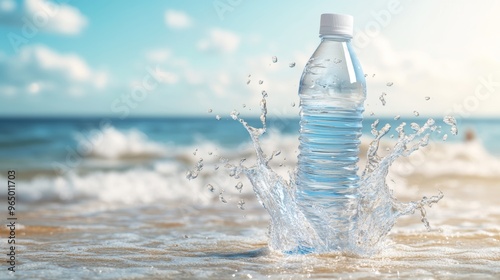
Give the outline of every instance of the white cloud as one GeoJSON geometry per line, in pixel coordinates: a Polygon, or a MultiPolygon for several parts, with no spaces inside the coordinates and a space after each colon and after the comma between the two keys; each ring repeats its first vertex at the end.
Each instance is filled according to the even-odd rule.
{"type": "Polygon", "coordinates": [[[107,85],[108,78],[108,74],[104,72],[92,70],[83,59],[74,54],[60,54],[42,45],[34,45],[21,48],[19,53],[11,57],[0,56],[0,87],[9,88],[11,93],[27,93],[36,94],[45,92],[80,93],[102,89],[107,85]]]}
{"type": "Polygon", "coordinates": [[[179,78],[177,74],[170,72],[166,71],[162,71],[161,70],[160,75],[162,82],[166,83],[167,84],[174,84],[178,82],[179,78]]]}
{"type": "MultiPolygon", "coordinates": [[[[378,36],[372,43],[369,48],[363,50],[360,60],[363,66],[363,70],[368,74],[367,79],[368,92],[365,106],[368,113],[372,111],[381,115],[411,115],[415,109],[423,116],[442,116],[453,111],[454,104],[461,104],[473,95],[479,83],[479,78],[495,73],[500,66],[498,63],[487,64],[469,56],[458,59],[437,56],[426,52],[415,50],[396,50],[389,41],[382,36],[378,36]],[[382,92],[386,92],[387,105],[383,106],[378,99],[382,92]],[[386,86],[389,81],[395,84],[390,87],[386,86]],[[470,65],[481,65],[481,69],[474,67],[470,65]],[[426,96],[430,96],[430,100],[425,100],[426,96]]],[[[495,114],[499,109],[491,104],[499,104],[500,96],[491,95],[487,101],[482,101],[475,110],[467,113],[474,114],[495,114]]]]}
{"type": "Polygon", "coordinates": [[[53,2],[44,0],[25,0],[25,8],[28,14],[28,18],[32,20],[35,25],[39,25],[40,28],[50,32],[73,35],[79,33],[87,24],[87,19],[81,14],[79,10],[71,6],[64,4],[57,4],[53,2]],[[43,18],[47,20],[45,24],[41,19],[43,18]]]}
{"type": "Polygon", "coordinates": [[[176,29],[182,29],[190,27],[192,25],[192,21],[190,17],[185,13],[181,11],[171,10],[167,10],[165,13],[165,23],[170,27],[176,29]]]}
{"type": "Polygon", "coordinates": [[[211,51],[228,53],[233,52],[237,49],[239,45],[241,40],[239,36],[233,32],[217,28],[214,28],[209,31],[207,38],[203,39],[198,42],[198,49],[204,51],[211,51]]]}
{"type": "Polygon", "coordinates": [[[13,11],[16,7],[16,3],[12,0],[0,0],[0,11],[3,12],[9,12],[13,11]]]}
{"type": "Polygon", "coordinates": [[[146,53],[146,57],[150,62],[157,63],[163,63],[167,61],[171,56],[171,51],[168,49],[153,49],[155,50],[151,50],[146,53]]]}
{"type": "Polygon", "coordinates": [[[190,68],[185,68],[184,71],[184,77],[186,81],[190,84],[194,85],[199,84],[203,82],[203,77],[201,73],[194,69],[190,68]]]}
{"type": "Polygon", "coordinates": [[[0,18],[0,24],[16,25],[22,27],[22,32],[17,32],[21,36],[29,38],[33,37],[38,32],[49,32],[70,35],[79,34],[87,24],[87,18],[76,8],[66,4],[60,4],[46,0],[25,0],[22,11],[17,11],[15,4],[9,4],[11,1],[2,1],[0,4],[0,10],[2,14],[0,18]]]}

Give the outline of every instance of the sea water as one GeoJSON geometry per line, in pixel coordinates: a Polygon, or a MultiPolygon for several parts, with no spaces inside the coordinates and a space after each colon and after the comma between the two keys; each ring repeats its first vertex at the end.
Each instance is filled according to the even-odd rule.
{"type": "MultiPolygon", "coordinates": [[[[100,126],[104,118],[0,118],[0,181],[7,182],[6,170],[15,169],[18,200],[17,257],[19,263],[15,274],[2,274],[1,279],[225,279],[264,279],[327,278],[361,279],[372,278],[395,279],[401,278],[418,279],[494,279],[500,277],[500,158],[500,149],[497,143],[500,136],[500,121],[496,119],[457,119],[460,124],[457,137],[452,137],[449,127],[437,115],[434,119],[443,132],[430,137],[429,144],[406,157],[398,158],[388,170],[385,182],[399,202],[408,202],[443,192],[446,196],[426,214],[432,228],[429,232],[422,223],[419,210],[413,215],[401,216],[380,246],[378,253],[363,257],[337,252],[310,254],[286,254],[269,248],[270,237],[269,232],[270,216],[257,200],[250,183],[242,172],[238,178],[228,176],[227,162],[237,166],[244,157],[243,165],[251,166],[258,161],[253,145],[241,124],[221,112],[214,112],[207,117],[193,118],[147,118],[109,119],[109,126],[100,126]],[[203,157],[203,168],[195,180],[186,180],[186,170],[193,170],[203,157]],[[474,129],[477,139],[467,142],[462,140],[467,129],[474,129]],[[69,167],[68,173],[60,173],[56,162],[69,167]],[[451,135],[446,141],[441,140],[444,133],[451,135]],[[221,121],[215,121],[215,113],[222,116],[221,121]],[[236,187],[242,182],[241,193],[236,187]],[[226,203],[221,202],[220,192],[226,203]]],[[[288,171],[297,166],[298,118],[267,118],[266,134],[259,138],[260,146],[268,158],[275,155],[266,165],[289,184],[288,171]]],[[[397,143],[398,134],[394,129],[406,121],[405,134],[412,134],[411,123],[426,123],[422,116],[402,117],[396,121],[391,117],[379,118],[378,132],[387,122],[393,127],[380,141],[377,153],[383,158],[397,143]]],[[[371,126],[378,118],[368,117],[364,123],[360,158],[364,167],[369,144],[374,140],[371,126]]],[[[259,127],[260,118],[244,118],[249,125],[259,127]]],[[[0,192],[1,205],[6,207],[6,192],[0,192]]],[[[3,237],[9,234],[4,226],[0,230],[3,237]]],[[[6,263],[0,267],[7,273],[6,263]]]]}

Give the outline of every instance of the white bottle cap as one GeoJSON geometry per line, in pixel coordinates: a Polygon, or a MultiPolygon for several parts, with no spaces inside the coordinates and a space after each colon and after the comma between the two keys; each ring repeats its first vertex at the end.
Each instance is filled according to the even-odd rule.
{"type": "Polygon", "coordinates": [[[353,18],[351,15],[333,14],[322,14],[321,17],[320,28],[320,32],[319,30],[320,35],[346,35],[352,38],[353,32],[353,18]]]}

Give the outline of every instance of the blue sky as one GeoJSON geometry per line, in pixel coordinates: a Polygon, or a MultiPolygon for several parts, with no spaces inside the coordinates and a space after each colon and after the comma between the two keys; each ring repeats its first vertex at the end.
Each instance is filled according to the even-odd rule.
{"type": "Polygon", "coordinates": [[[368,97],[365,113],[383,116],[409,115],[416,111],[423,115],[441,116],[449,113],[459,117],[500,116],[500,40],[498,31],[500,7],[499,1],[413,1],[409,0],[341,1],[273,1],[253,0],[171,1],[84,1],[0,0],[0,116],[152,116],[207,115],[210,108],[214,114],[227,114],[235,108],[245,114],[257,114],[261,90],[269,92],[269,110],[271,115],[296,116],[298,111],[297,87],[303,67],[319,42],[318,34],[320,13],[329,12],[352,14],[355,18],[355,37],[353,42],[368,79],[368,97]],[[388,104],[383,106],[379,99],[383,91],[388,104]],[[272,56],[278,56],[278,63],[272,63],[272,56]]]}

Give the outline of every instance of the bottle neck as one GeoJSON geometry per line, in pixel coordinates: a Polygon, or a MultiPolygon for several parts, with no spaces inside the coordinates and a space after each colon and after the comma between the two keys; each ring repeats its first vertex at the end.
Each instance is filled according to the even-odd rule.
{"type": "Polygon", "coordinates": [[[320,34],[321,41],[332,41],[345,42],[349,42],[352,38],[351,36],[347,35],[330,35],[332,34],[324,35],[320,34]]]}

